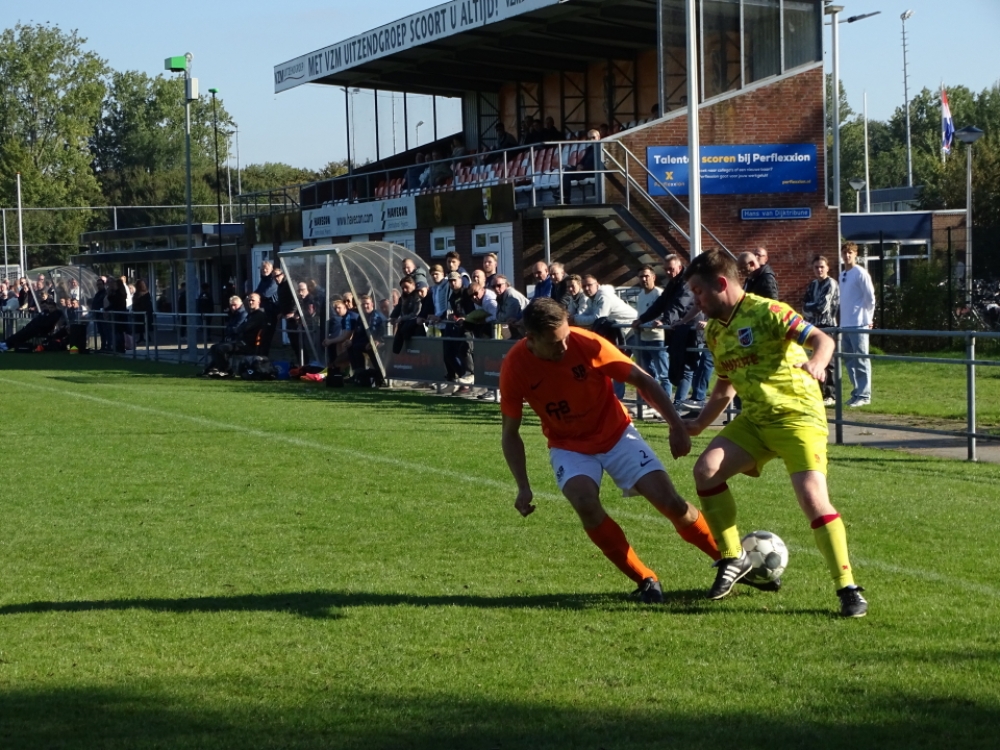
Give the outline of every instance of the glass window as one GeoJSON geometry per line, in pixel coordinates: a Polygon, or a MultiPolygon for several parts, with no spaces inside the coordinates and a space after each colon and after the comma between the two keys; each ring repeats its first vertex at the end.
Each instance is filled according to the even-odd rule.
{"type": "Polygon", "coordinates": [[[771,76],[781,73],[781,53],[780,0],[744,0],[744,71],[746,84],[771,76]]]}
{"type": "Polygon", "coordinates": [[[730,91],[739,89],[741,85],[740,16],[740,0],[703,0],[702,7],[703,40],[702,53],[703,90],[705,99],[730,91]]]}
{"type": "Polygon", "coordinates": [[[821,48],[822,16],[818,0],[784,0],[784,20],[785,68],[787,69],[819,61],[821,60],[821,48]]]}

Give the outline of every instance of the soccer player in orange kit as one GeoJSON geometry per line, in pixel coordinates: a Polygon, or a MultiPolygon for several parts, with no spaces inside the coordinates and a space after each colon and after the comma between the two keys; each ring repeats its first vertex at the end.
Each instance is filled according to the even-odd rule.
{"type": "Polygon", "coordinates": [[[690,437],[662,387],[608,341],[592,332],[568,326],[566,309],[550,298],[534,299],[524,310],[522,321],[527,336],[512,348],[503,361],[500,378],[503,454],[519,488],[514,507],[525,517],[535,511],[526,465],[524,445],[519,433],[525,401],[539,417],[549,446],[550,460],[560,489],[576,511],[590,539],[614,565],[639,586],[636,593],[644,603],[663,602],[662,590],[656,574],[638,558],[618,524],[606,513],[599,500],[600,481],[605,470],[625,494],[640,494],[673,523],[679,535],[717,561],[719,553],[703,515],[677,493],[662,463],[639,434],[613,390],[612,379],[630,384],[669,422],[671,454],[676,458],[689,454],[691,447],[690,437]]]}

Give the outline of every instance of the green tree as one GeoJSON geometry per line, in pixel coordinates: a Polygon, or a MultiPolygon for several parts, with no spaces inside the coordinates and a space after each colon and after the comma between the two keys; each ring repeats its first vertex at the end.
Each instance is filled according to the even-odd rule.
{"type": "MultiPolygon", "coordinates": [[[[184,83],[180,78],[150,77],[138,71],[112,73],[101,116],[92,136],[93,167],[108,203],[117,206],[183,206],[186,202],[184,83]]],[[[216,204],[214,117],[211,97],[206,95],[191,105],[192,198],[194,204],[216,204]]],[[[182,208],[170,209],[133,209],[120,213],[119,226],[140,226],[184,222],[186,211],[182,208]]],[[[221,99],[217,103],[220,132],[233,124],[221,99]]],[[[202,208],[195,211],[195,221],[215,221],[215,210],[202,208]]],[[[227,139],[219,132],[219,161],[224,164],[228,158],[227,139]]]]}
{"type": "MultiPolygon", "coordinates": [[[[86,41],[75,31],[67,33],[48,25],[19,25],[0,33],[0,202],[9,207],[16,204],[16,174],[20,172],[24,207],[89,206],[100,199],[100,189],[90,165],[89,137],[100,114],[107,70],[105,61],[83,47],[86,41]]],[[[29,266],[60,262],[77,249],[79,233],[85,230],[92,217],[89,211],[31,212],[24,214],[25,244],[29,246],[29,266]]]]}
{"type": "Polygon", "coordinates": [[[315,181],[327,177],[314,171],[295,167],[282,163],[267,162],[262,164],[250,164],[242,170],[242,189],[245,194],[266,191],[315,181]]]}

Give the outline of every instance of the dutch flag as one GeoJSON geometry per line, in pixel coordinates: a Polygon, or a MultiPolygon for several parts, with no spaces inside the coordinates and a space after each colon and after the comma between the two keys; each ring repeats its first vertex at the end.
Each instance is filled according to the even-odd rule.
{"type": "Polygon", "coordinates": [[[950,154],[955,130],[946,91],[942,88],[941,94],[942,112],[942,149],[944,154],[950,154]]]}

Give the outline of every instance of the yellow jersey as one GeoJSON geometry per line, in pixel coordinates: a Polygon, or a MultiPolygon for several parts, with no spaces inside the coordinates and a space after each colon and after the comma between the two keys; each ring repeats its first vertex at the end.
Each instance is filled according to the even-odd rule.
{"type": "Polygon", "coordinates": [[[787,423],[812,424],[826,430],[826,415],[819,383],[808,373],[795,365],[808,361],[803,345],[814,327],[787,304],[746,293],[733,311],[728,321],[710,319],[705,332],[706,343],[713,355],[718,378],[731,382],[742,401],[743,415],[759,425],[787,423]]]}

